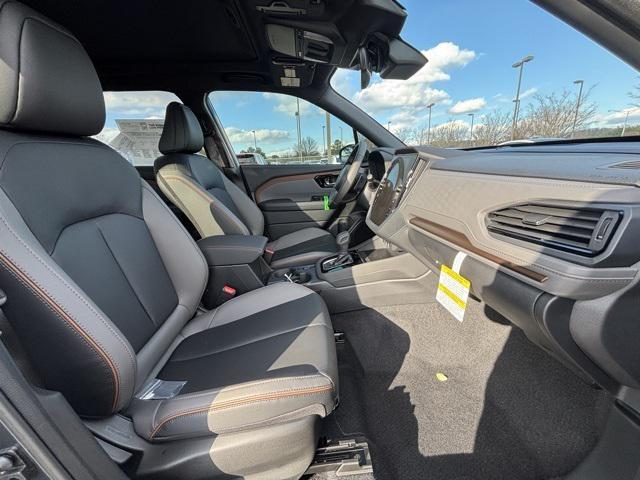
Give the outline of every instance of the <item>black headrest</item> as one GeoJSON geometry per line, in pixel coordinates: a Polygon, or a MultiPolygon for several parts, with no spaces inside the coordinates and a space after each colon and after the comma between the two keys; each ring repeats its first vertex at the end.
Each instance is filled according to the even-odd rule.
{"type": "Polygon", "coordinates": [[[159,149],[163,154],[176,153],[195,153],[201,150],[204,144],[203,133],[197,118],[189,108],[177,102],[171,102],[167,107],[163,131],[159,143],[159,149]]]}
{"type": "Polygon", "coordinates": [[[26,6],[11,0],[0,0],[0,126],[14,129],[86,136],[96,134],[102,129],[105,119],[104,97],[99,79],[89,56],[75,37],[62,27],[26,6]]]}

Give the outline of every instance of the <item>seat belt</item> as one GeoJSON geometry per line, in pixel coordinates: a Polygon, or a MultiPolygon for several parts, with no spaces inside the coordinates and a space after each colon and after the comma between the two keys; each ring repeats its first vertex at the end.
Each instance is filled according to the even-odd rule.
{"type": "Polygon", "coordinates": [[[0,289],[0,339],[13,359],[16,365],[25,377],[33,386],[42,387],[43,383],[35,371],[25,349],[24,348],[11,324],[4,314],[2,307],[8,300],[7,296],[4,291],[0,289]]]}

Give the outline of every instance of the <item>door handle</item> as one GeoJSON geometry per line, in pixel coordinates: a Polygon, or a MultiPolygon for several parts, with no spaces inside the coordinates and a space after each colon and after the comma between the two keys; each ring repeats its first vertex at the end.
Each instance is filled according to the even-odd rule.
{"type": "Polygon", "coordinates": [[[322,188],[331,188],[335,187],[338,175],[334,174],[329,174],[327,175],[319,175],[315,177],[316,183],[322,188]]]}

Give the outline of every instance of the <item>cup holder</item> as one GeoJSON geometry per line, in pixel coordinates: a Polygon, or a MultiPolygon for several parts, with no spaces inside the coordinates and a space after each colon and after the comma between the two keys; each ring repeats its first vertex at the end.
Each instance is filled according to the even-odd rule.
{"type": "Polygon", "coordinates": [[[314,277],[308,269],[312,267],[294,267],[286,269],[280,270],[273,272],[269,283],[275,282],[288,281],[293,283],[304,284],[309,283],[314,277]]]}

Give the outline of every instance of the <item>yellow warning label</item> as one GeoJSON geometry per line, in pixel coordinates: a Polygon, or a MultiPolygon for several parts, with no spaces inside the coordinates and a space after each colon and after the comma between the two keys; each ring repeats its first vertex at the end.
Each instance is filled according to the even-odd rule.
{"type": "Polygon", "coordinates": [[[438,287],[436,296],[436,300],[442,305],[459,321],[463,321],[465,311],[471,284],[470,281],[463,277],[461,275],[445,265],[442,265],[440,274],[438,287]]]}

